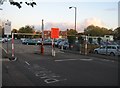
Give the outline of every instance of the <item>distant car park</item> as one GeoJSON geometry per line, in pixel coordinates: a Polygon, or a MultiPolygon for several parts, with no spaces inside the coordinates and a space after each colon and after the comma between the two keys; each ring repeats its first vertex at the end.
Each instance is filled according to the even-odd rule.
{"type": "Polygon", "coordinates": [[[120,46],[118,45],[106,45],[108,46],[105,45],[103,46],[102,46],[98,48],[94,49],[94,53],[99,54],[105,54],[113,56],[120,56],[120,46]]]}

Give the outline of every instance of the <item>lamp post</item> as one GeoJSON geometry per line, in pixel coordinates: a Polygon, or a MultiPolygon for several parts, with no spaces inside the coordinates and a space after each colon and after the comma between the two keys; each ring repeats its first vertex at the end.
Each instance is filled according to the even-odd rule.
{"type": "Polygon", "coordinates": [[[71,7],[69,7],[69,9],[74,8],[75,10],[75,31],[76,29],[76,22],[77,12],[77,8],[73,6],[71,7]]]}

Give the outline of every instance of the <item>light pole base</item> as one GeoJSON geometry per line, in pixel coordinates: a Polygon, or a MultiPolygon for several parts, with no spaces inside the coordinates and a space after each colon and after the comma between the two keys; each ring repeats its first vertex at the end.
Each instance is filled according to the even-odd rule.
{"type": "Polygon", "coordinates": [[[9,60],[12,61],[16,61],[17,59],[17,57],[10,57],[9,60]]]}

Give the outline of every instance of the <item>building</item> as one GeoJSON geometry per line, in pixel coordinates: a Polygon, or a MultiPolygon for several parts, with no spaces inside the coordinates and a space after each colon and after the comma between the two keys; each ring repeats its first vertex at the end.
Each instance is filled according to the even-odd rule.
{"type": "MultiPolygon", "coordinates": [[[[101,41],[105,42],[108,41],[114,41],[114,39],[113,35],[104,35],[103,37],[99,36],[87,36],[87,40],[89,40],[91,37],[93,43],[94,42],[98,42],[98,38],[101,38],[101,41]]],[[[85,36],[84,34],[82,35],[81,36],[85,39],[86,34],[85,36]]]]}
{"type": "MultiPolygon", "coordinates": [[[[44,30],[44,38],[51,38],[51,31],[49,30],[44,30]]],[[[67,31],[60,31],[59,34],[59,38],[67,38],[67,31]]]]}

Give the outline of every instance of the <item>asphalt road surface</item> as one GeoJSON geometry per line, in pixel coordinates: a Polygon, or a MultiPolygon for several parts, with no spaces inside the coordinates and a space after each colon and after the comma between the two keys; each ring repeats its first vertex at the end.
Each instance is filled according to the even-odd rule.
{"type": "MultiPolygon", "coordinates": [[[[44,53],[44,55],[40,54],[40,46],[38,45],[23,45],[19,40],[15,40],[15,57],[19,58],[15,61],[3,60],[2,63],[2,86],[118,86],[118,62],[116,61],[107,60],[94,57],[90,57],[86,56],[63,52],[58,49],[56,49],[56,55],[55,57],[51,56],[51,46],[45,46],[44,53]]],[[[9,42],[9,48],[8,46],[9,51],[9,55],[11,55],[11,42],[9,42]]],[[[1,45],[6,51],[6,43],[5,43],[1,45]]],[[[1,59],[5,59],[7,58],[3,58],[1,59]]]]}

